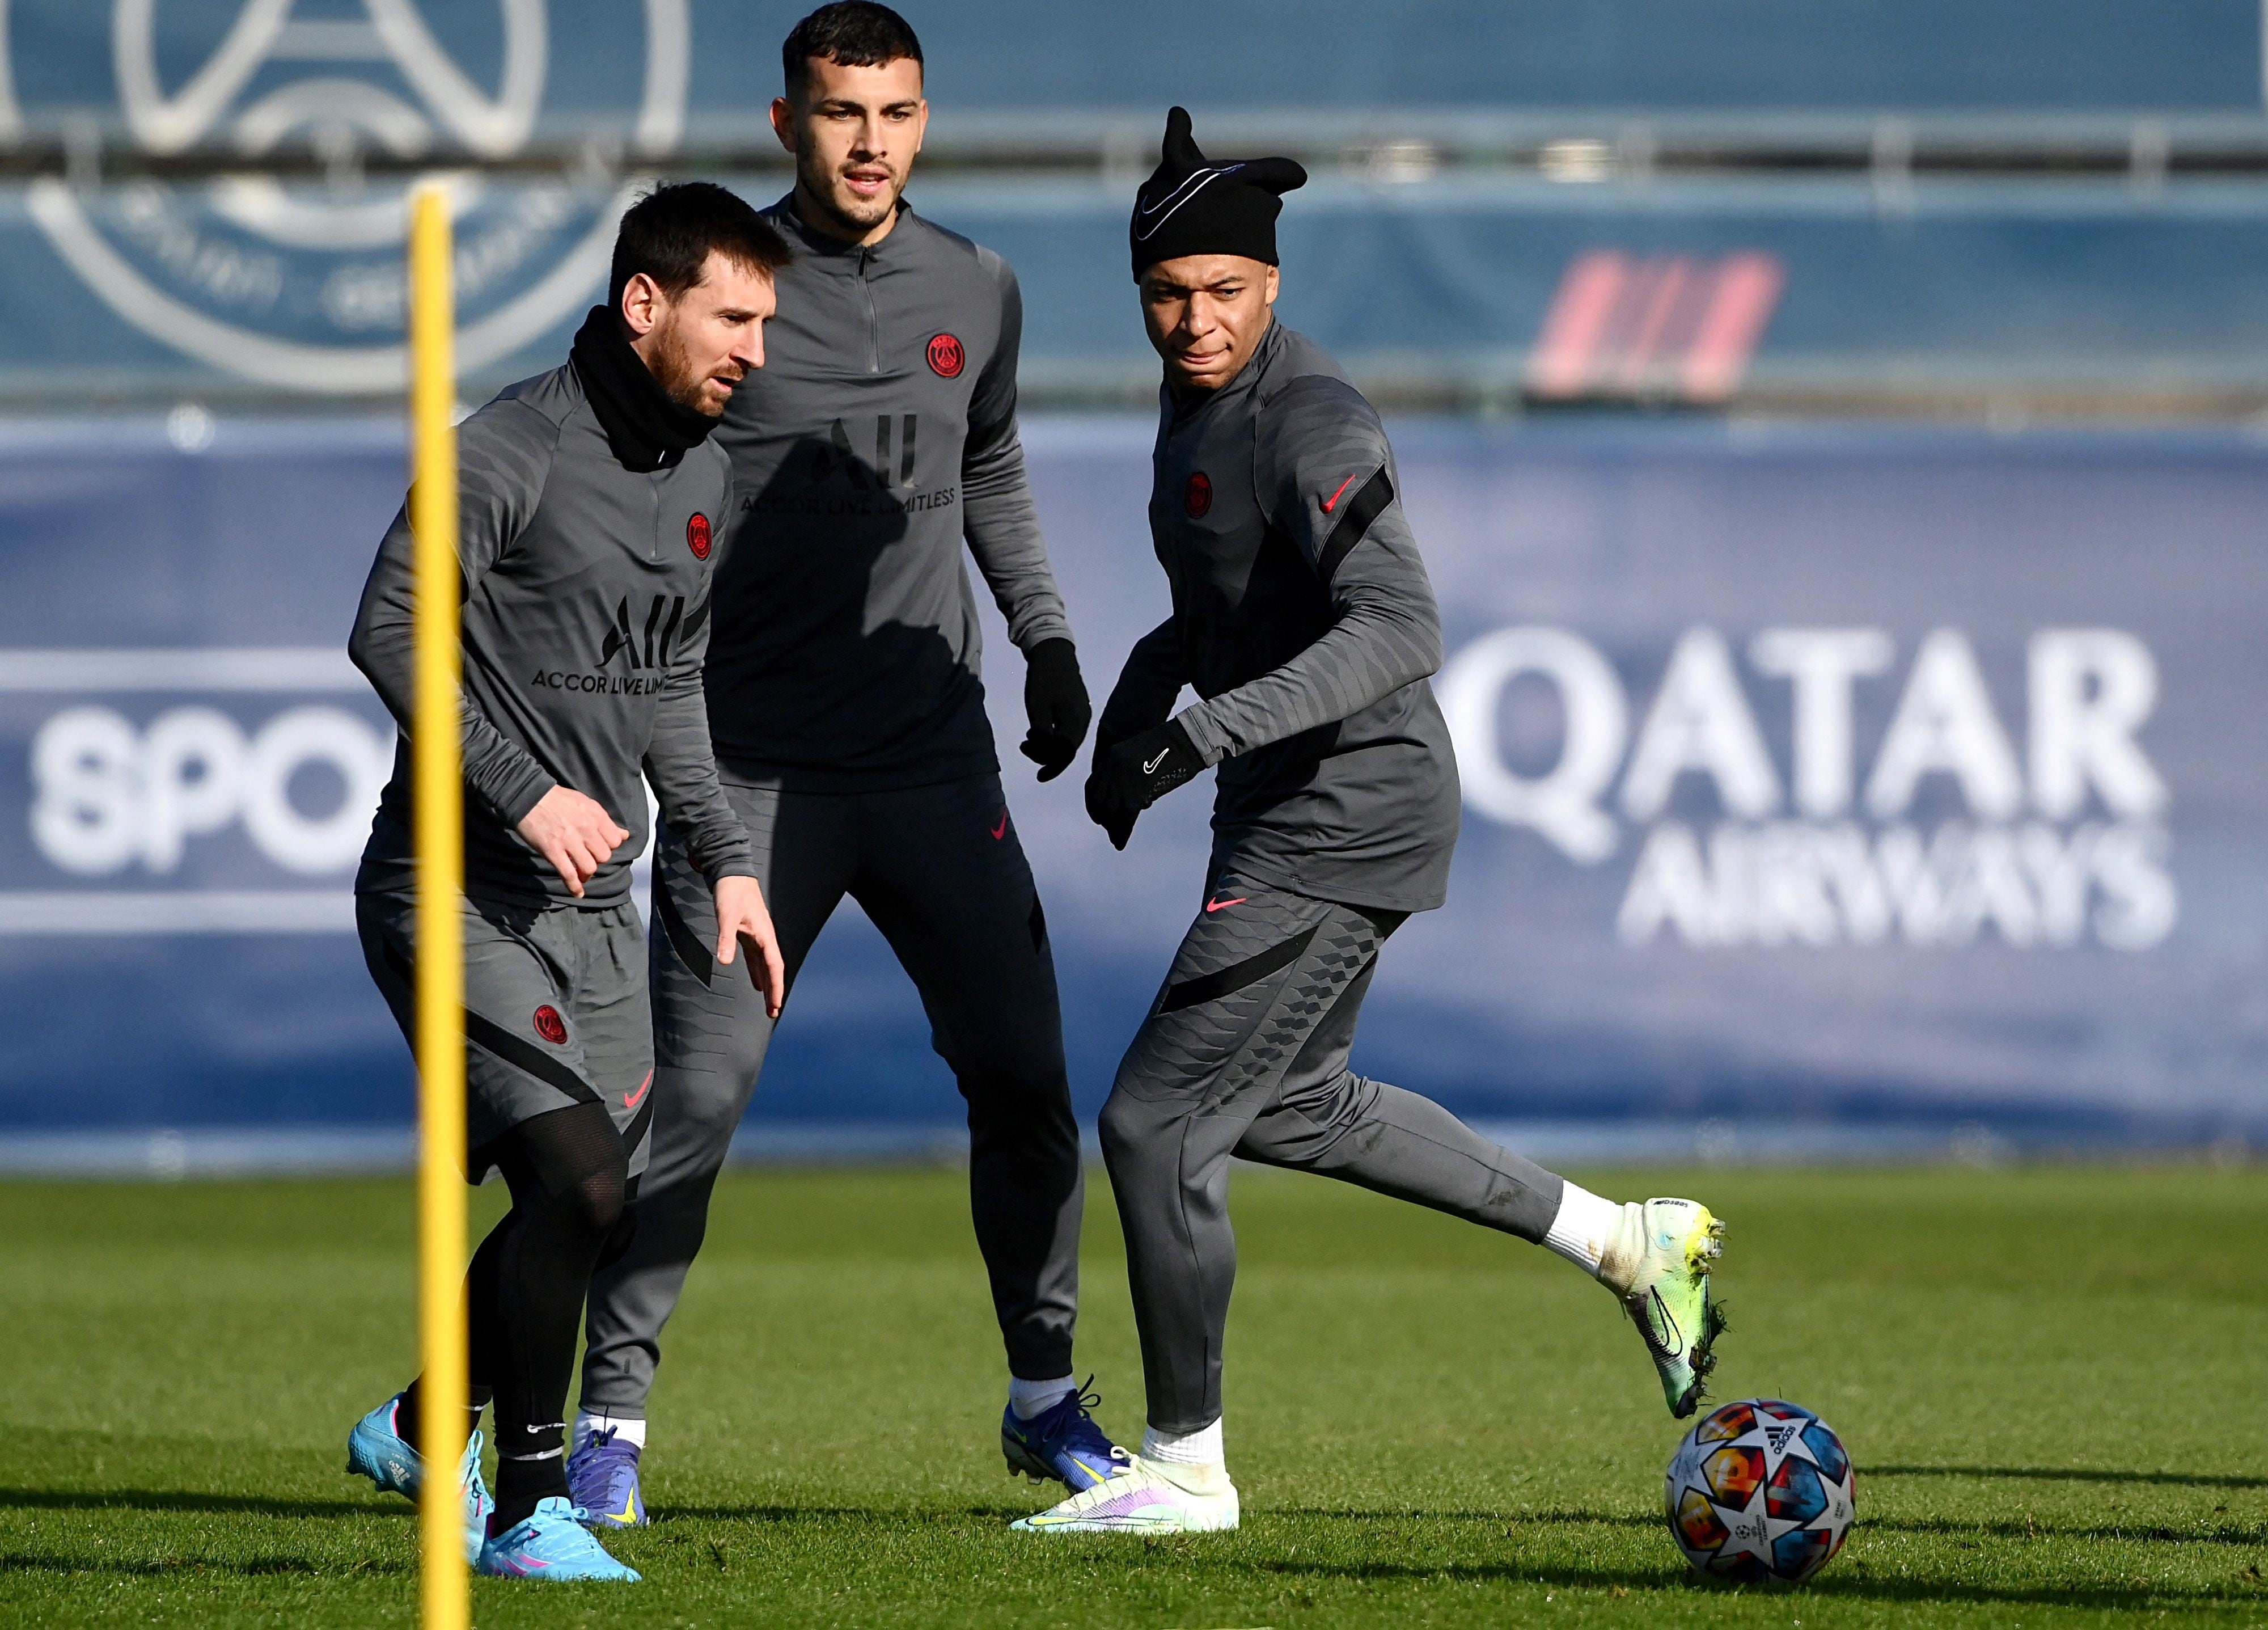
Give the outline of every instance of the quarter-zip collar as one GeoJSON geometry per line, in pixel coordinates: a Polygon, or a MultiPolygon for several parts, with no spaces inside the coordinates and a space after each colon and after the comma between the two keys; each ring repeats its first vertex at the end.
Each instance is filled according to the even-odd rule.
{"type": "Polygon", "coordinates": [[[788,233],[799,262],[807,258],[814,268],[837,276],[862,276],[875,263],[888,263],[896,245],[909,226],[912,206],[902,196],[895,206],[900,220],[879,243],[865,246],[828,234],[809,225],[797,211],[795,192],[792,189],[774,205],[773,217],[788,233]]]}
{"type": "Polygon", "coordinates": [[[891,232],[875,245],[855,244],[814,230],[798,214],[793,190],[776,205],[774,213],[792,238],[799,262],[821,274],[856,281],[865,330],[867,373],[882,372],[882,341],[880,318],[872,284],[878,270],[894,268],[907,251],[894,247],[905,240],[911,224],[911,208],[902,196],[895,206],[900,218],[891,232]]]}
{"type": "Polygon", "coordinates": [[[1169,384],[1160,381],[1160,399],[1163,419],[1169,431],[1180,431],[1225,402],[1243,398],[1256,388],[1269,365],[1284,347],[1285,328],[1271,315],[1270,328],[1243,368],[1226,385],[1183,407],[1176,400],[1169,384]]]}

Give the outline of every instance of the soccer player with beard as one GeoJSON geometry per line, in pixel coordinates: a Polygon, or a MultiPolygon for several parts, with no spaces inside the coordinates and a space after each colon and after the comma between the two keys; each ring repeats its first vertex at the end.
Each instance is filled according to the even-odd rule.
{"type": "Polygon", "coordinates": [[[1427,681],[1442,659],[1436,604],[1400,502],[1391,450],[1375,411],[1319,347],[1275,321],[1279,196],[1306,180],[1290,159],[1209,164],[1175,107],[1158,169],[1138,192],[1129,233],[1143,314],[1165,372],[1148,513],[1156,552],[1171,586],[1173,616],[1136,644],[1099,725],[1087,808],[1121,849],[1144,808],[1207,767],[1218,766],[1213,847],[1202,906],[1123,1063],[1101,1120],[1101,1140],[1123,1227],[1147,1389],[1148,1429],[1128,1471],[1014,1526],[1037,1531],[1194,1532],[1236,1528],[1241,1512],[1223,1447],[1220,1362],[1236,1253],[1226,1205],[1231,1156],[1335,1176],[1547,1246],[1609,1287],[1636,1321],[1675,1417],[1698,1403],[1722,1323],[1708,1287],[1722,1226],[1690,1199],[1615,1205],[1484,1139],[1430,1100],[1348,1070],[1358,1013],[1385,940],[1410,914],[1443,904],[1460,796],[1451,742],[1427,681]],[[1201,699],[1175,714],[1184,685],[1201,699]]]}
{"type": "MultiPolygon", "coordinates": [[[[796,165],[794,188],[763,213],[793,247],[764,369],[733,396],[717,439],[733,459],[739,517],[720,553],[707,678],[709,719],[726,797],[750,833],[792,985],[806,952],[846,895],[865,909],[909,974],[968,1109],[970,1202],[1010,1373],[1000,1442],[1010,1469],[1084,1489],[1123,1466],[1071,1374],[1083,1179],[1045,917],[1006,804],[978,674],[979,631],[962,551],[969,551],[1025,660],[1026,753],[1049,779],[1071,763],[1089,723],[1089,704],[1027,486],[1015,411],[1021,308],[1015,277],[999,257],[922,218],[902,195],[927,120],[921,46],[903,18],[879,4],[823,5],[788,34],[772,123],[796,165]]],[[[645,1520],[639,1472],[661,1335],[703,1240],[712,1188],[761,1071],[774,1023],[762,1001],[707,954],[717,935],[697,849],[671,821],[658,843],[650,950],[658,1051],[654,1149],[629,1252],[594,1279],[571,1478],[578,1503],[607,1524],[645,1520]]]]}
{"type": "MultiPolygon", "coordinates": [[[[649,783],[704,895],[708,954],[724,970],[745,945],[751,1001],[777,1009],[784,979],[747,833],[718,787],[702,689],[715,532],[731,509],[732,470],[711,433],[733,392],[758,368],[786,246],[748,205],[720,188],[700,183],[659,188],[625,213],[614,252],[608,304],[591,311],[563,366],[510,387],[460,427],[465,820],[464,933],[469,1176],[502,1171],[512,1206],[477,1250],[468,1273],[472,1418],[460,1464],[468,1558],[489,1575],[637,1581],[576,1522],[564,1468],[564,1405],[592,1270],[620,1239],[646,1157],[656,1095],[644,933],[630,894],[630,867],[644,845],[649,783]],[[480,1412],[492,1399],[499,1462],[493,1509],[481,1476],[480,1412]]],[[[416,1033],[416,854],[412,842],[413,541],[406,506],[380,544],[349,648],[405,732],[357,880],[357,921],[369,968],[406,1036],[416,1033]]],[[[427,1471],[418,1451],[421,1390],[415,1382],[352,1428],[347,1469],[415,1499],[427,1471]]]]}

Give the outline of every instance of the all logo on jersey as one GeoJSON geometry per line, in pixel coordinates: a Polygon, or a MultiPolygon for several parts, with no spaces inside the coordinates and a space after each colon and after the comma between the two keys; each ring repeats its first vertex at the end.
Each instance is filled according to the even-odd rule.
{"type": "Polygon", "coordinates": [[[1190,476],[1185,487],[1183,499],[1186,514],[1194,519],[1201,519],[1208,513],[1211,506],[1213,497],[1212,484],[1206,475],[1200,471],[1190,476]]]}
{"type": "Polygon", "coordinates": [[[696,559],[705,561],[710,557],[712,547],[711,524],[706,515],[696,511],[689,519],[687,527],[687,542],[691,552],[696,559]]]}
{"type": "Polygon", "coordinates": [[[563,1017],[556,1007],[545,1003],[535,1009],[533,1017],[534,1029],[541,1039],[554,1045],[563,1044],[567,1038],[567,1030],[563,1017]]]}
{"type": "Polygon", "coordinates": [[[918,416],[909,413],[899,416],[880,415],[876,417],[871,461],[855,447],[844,421],[838,418],[830,423],[826,444],[814,447],[811,476],[814,484],[841,472],[854,488],[910,488],[913,483],[918,416]],[[895,482],[889,474],[895,448],[899,470],[895,482]]]}
{"type": "Polygon", "coordinates": [[[946,332],[939,334],[929,341],[926,350],[927,361],[932,370],[941,378],[956,379],[965,368],[966,354],[962,343],[954,335],[946,332]]]}
{"type": "MultiPolygon", "coordinates": [[[[597,655],[596,670],[538,669],[530,682],[535,689],[591,695],[645,697],[666,683],[666,671],[681,649],[704,628],[711,607],[704,599],[688,615],[686,595],[654,594],[640,616],[635,611],[630,595],[619,599],[597,655]],[[629,671],[605,672],[619,655],[629,671]]],[[[688,525],[688,543],[703,553],[711,536],[704,516],[696,515],[701,531],[688,525]]]]}
{"type": "Polygon", "coordinates": [[[666,667],[671,660],[683,620],[685,596],[654,595],[640,627],[633,623],[630,599],[626,596],[617,602],[615,624],[606,635],[599,661],[602,668],[619,653],[626,655],[628,666],[633,669],[666,667]]]}

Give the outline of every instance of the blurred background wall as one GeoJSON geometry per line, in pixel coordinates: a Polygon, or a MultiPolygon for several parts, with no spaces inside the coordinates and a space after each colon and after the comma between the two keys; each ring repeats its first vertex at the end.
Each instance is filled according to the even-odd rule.
{"type": "MultiPolygon", "coordinates": [[[[1443,600],[1467,820],[1450,904],[1396,936],[1356,1060],[1547,1152],[1740,1155],[2250,1146],[2268,1138],[2266,594],[2257,522],[2268,497],[2268,137],[2260,4],[2125,0],[1624,0],[1116,6],[961,0],[906,13],[925,40],[933,117],[915,207],[1006,254],[1024,284],[1027,444],[1052,549],[1097,693],[1165,602],[1141,518],[1155,380],[1124,274],[1123,215],[1174,100],[1215,153],[1293,152],[1315,175],[1285,210],[1284,317],[1336,351],[1393,416],[1408,503],[1443,600]]],[[[360,968],[347,894],[390,729],[341,651],[360,576],[401,495],[401,196],[419,174],[455,175],[467,400],[556,362],[601,277],[615,211],[654,175],[711,175],[767,202],[790,182],[763,118],[796,6],[673,0],[5,0],[0,14],[0,1165],[156,1169],[398,1161],[408,1149],[408,1058],[360,968]]],[[[1016,815],[1049,904],[1081,1110],[1097,1107],[1201,883],[1204,797],[1169,800],[1118,857],[1082,819],[1071,779],[1036,789],[1004,748],[1016,815]]],[[[904,979],[849,909],[809,965],[746,1136],[751,1153],[866,1154],[951,1148],[957,1103],[904,979]]],[[[1015,740],[1016,664],[993,621],[995,718],[1015,740]]]]}

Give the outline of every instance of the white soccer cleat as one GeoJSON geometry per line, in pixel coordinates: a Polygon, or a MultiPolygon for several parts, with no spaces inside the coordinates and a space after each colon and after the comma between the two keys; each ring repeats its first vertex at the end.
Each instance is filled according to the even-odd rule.
{"type": "Polygon", "coordinates": [[[1710,1271],[1721,1253],[1725,1226],[1705,1206],[1686,1199],[1658,1198],[1624,1206],[1622,1221],[1602,1258],[1600,1279],[1621,1298],[1656,1368],[1670,1412],[1678,1420],[1692,1415],[1705,1394],[1706,1381],[1717,1361],[1713,1345],[1726,1329],[1722,1309],[1712,1293],[1710,1271]]]}
{"type": "Polygon", "coordinates": [[[1236,1489],[1222,1468],[1170,1465],[1145,1460],[1138,1455],[1130,1457],[1125,1470],[1042,1512],[1011,1523],[1014,1530],[1035,1532],[1098,1532],[1156,1535],[1230,1531],[1239,1528],[1240,1503],[1236,1489]]]}

